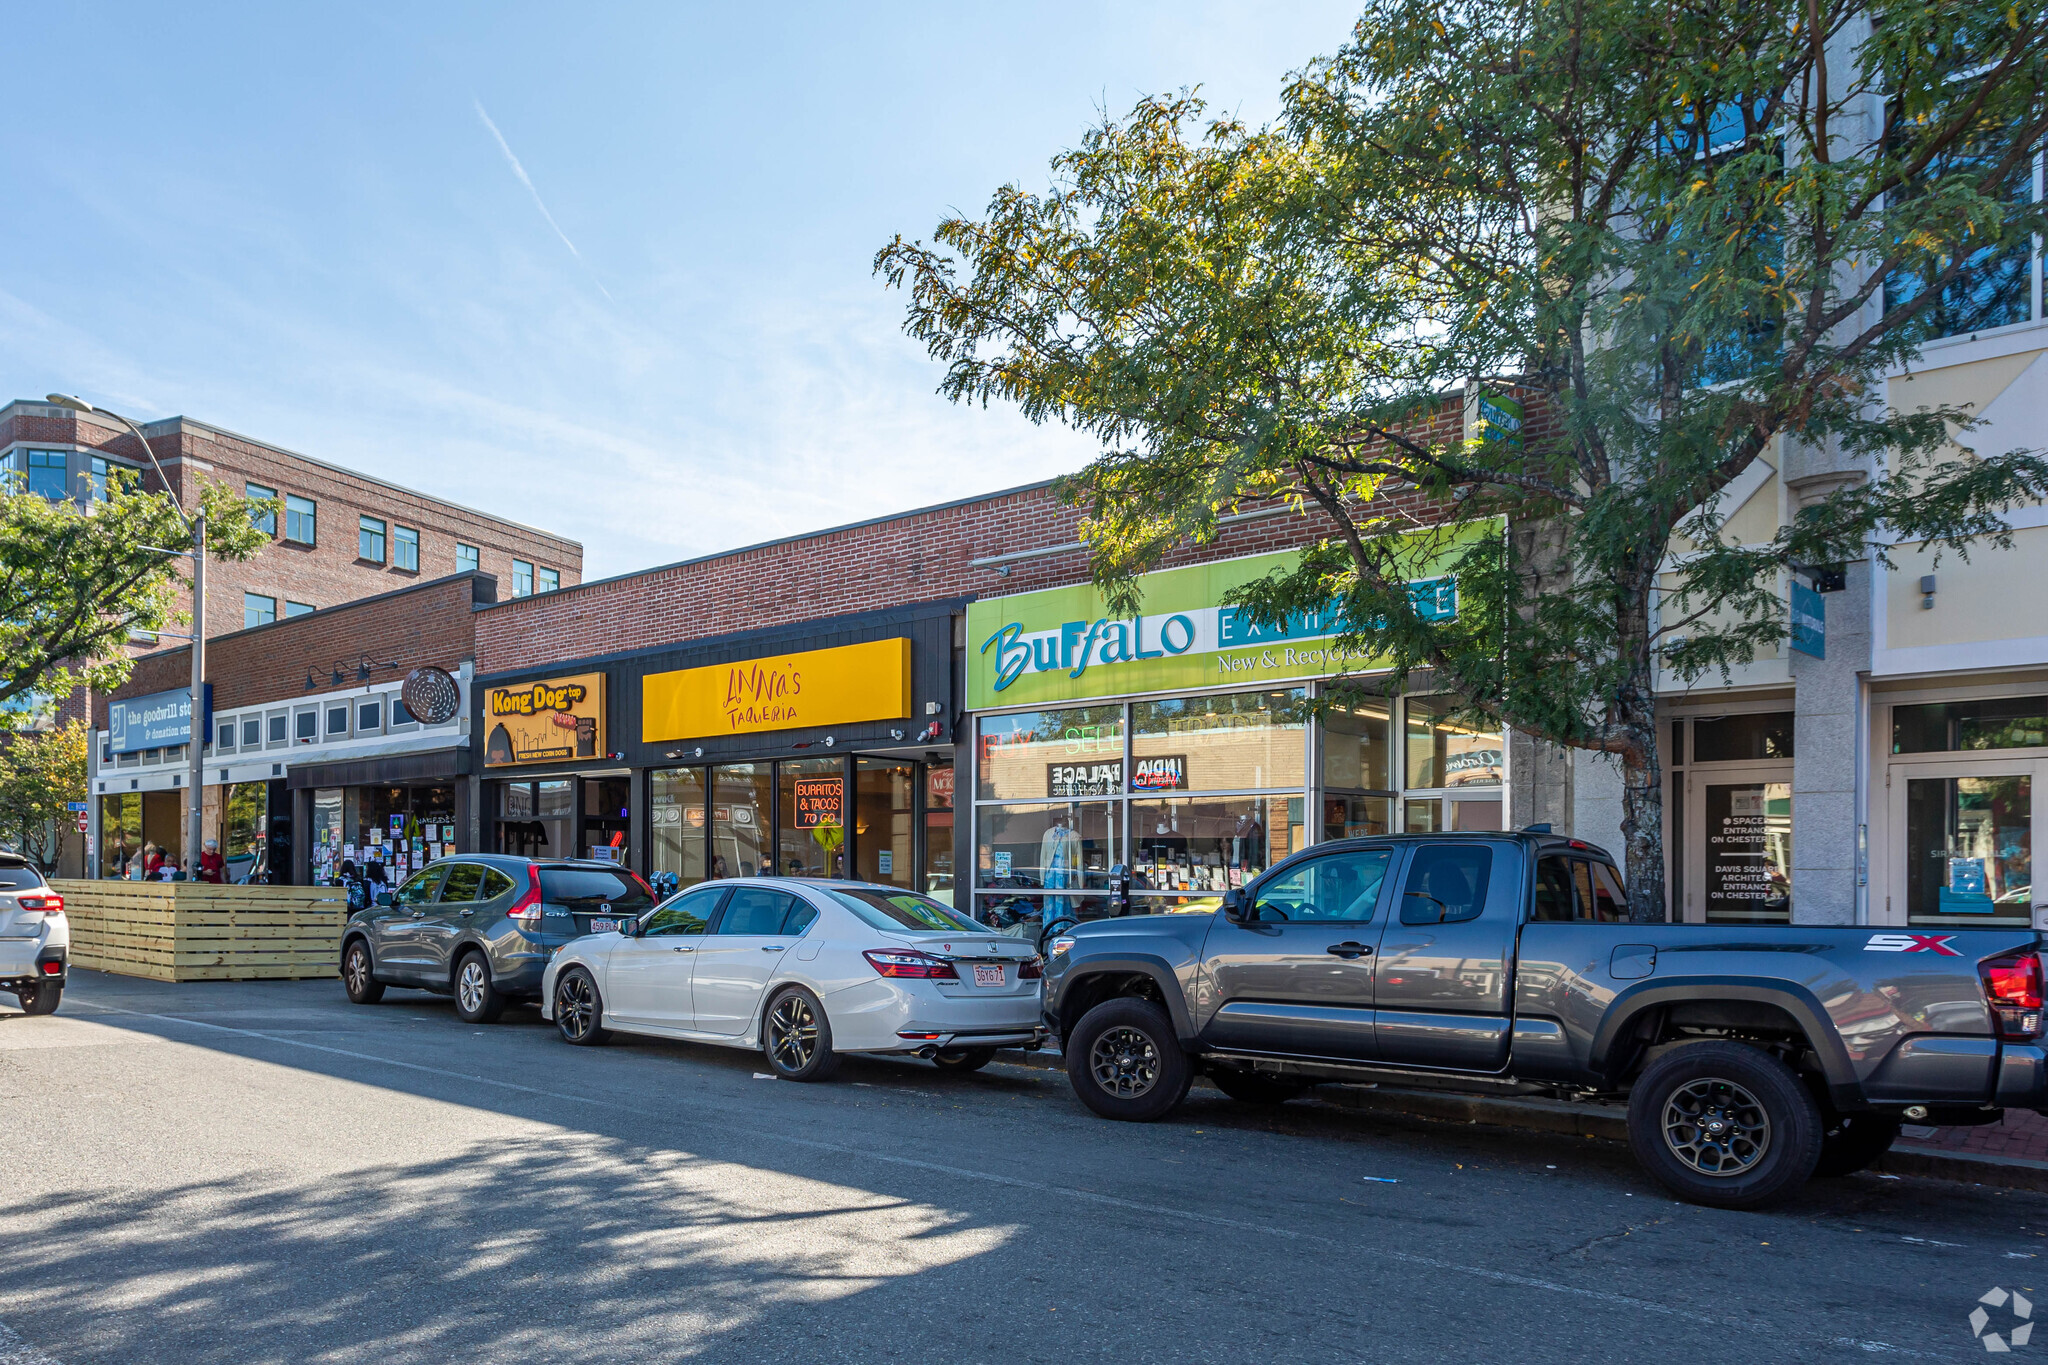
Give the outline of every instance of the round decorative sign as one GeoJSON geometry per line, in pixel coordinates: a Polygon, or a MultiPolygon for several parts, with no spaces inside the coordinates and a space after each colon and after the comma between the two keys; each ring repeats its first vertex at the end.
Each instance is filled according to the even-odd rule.
{"type": "Polygon", "coordinates": [[[411,671],[403,683],[401,697],[407,709],[421,722],[432,725],[444,724],[455,717],[460,705],[460,690],[454,678],[445,670],[432,666],[422,666],[411,671]]]}

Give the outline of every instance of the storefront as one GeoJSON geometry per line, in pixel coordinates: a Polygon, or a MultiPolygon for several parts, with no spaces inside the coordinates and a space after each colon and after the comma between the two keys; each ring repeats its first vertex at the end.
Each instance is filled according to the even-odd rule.
{"type": "MultiPolygon", "coordinates": [[[[974,714],[974,914],[986,921],[1021,931],[1114,913],[1126,877],[1134,912],[1208,907],[1291,852],[1323,840],[1390,832],[1497,829],[1507,824],[1507,746],[1499,730],[1472,721],[1457,701],[1413,677],[1406,695],[1389,695],[1372,681],[1371,660],[1343,657],[1333,644],[1342,624],[1333,618],[1295,620],[1284,629],[1260,628],[1221,601],[1228,590],[1289,562],[1283,553],[1145,575],[1141,615],[1113,620],[1089,586],[979,600],[968,610],[968,694],[974,714]],[[1341,671],[1348,684],[1339,692],[1329,680],[1341,671]]],[[[1456,586],[1448,577],[1417,577],[1412,590],[1423,609],[1447,618],[1457,611],[1456,586]]]]}
{"type": "Polygon", "coordinates": [[[770,875],[855,877],[950,896],[954,880],[951,716],[957,713],[954,656],[956,604],[942,603],[565,664],[545,676],[492,679],[482,690],[487,790],[497,849],[532,857],[592,857],[628,863],[666,890],[716,878],[770,875]]]}

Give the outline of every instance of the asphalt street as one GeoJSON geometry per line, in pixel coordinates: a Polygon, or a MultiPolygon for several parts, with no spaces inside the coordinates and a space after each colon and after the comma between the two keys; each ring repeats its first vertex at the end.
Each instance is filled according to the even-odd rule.
{"type": "MultiPolygon", "coordinates": [[[[761,1079],[751,1053],[639,1039],[574,1050],[528,1009],[486,1029],[462,1025],[444,999],[395,990],[377,1007],[348,1006],[337,982],[160,985],[78,971],[57,1017],[0,1017],[0,1362],[895,1361],[1471,1361],[1983,1359],[1968,1315],[1991,1288],[2048,1293],[2048,1195],[1868,1175],[1816,1183],[1789,1208],[1745,1215],[1674,1204],[1611,1143],[1365,1116],[1312,1100],[1261,1112],[1199,1087],[1174,1118],[1153,1126],[1106,1124],[1081,1108],[1060,1073],[1002,1066],[959,1078],[918,1063],[855,1059],[823,1086],[761,1079]]],[[[2009,1300],[1986,1330],[2017,1326],[2009,1300]]]]}

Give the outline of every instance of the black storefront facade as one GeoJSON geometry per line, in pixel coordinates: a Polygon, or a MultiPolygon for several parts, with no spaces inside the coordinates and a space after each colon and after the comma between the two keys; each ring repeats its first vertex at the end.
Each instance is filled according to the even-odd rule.
{"type": "Polygon", "coordinates": [[[951,898],[955,879],[953,751],[963,692],[964,600],[946,600],[602,656],[556,661],[478,679],[472,721],[481,766],[480,845],[486,849],[538,857],[597,857],[630,865],[666,891],[709,879],[768,875],[851,876],[951,898]]]}

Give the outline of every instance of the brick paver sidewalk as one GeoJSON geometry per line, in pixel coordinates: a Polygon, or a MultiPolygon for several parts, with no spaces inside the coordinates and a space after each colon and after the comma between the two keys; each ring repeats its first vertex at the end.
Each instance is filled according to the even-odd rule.
{"type": "Polygon", "coordinates": [[[2008,1109],[2000,1123],[1975,1127],[1905,1128],[1897,1145],[1904,1148],[2020,1159],[2048,1163],[2048,1119],[2029,1110],[2008,1109]]]}

